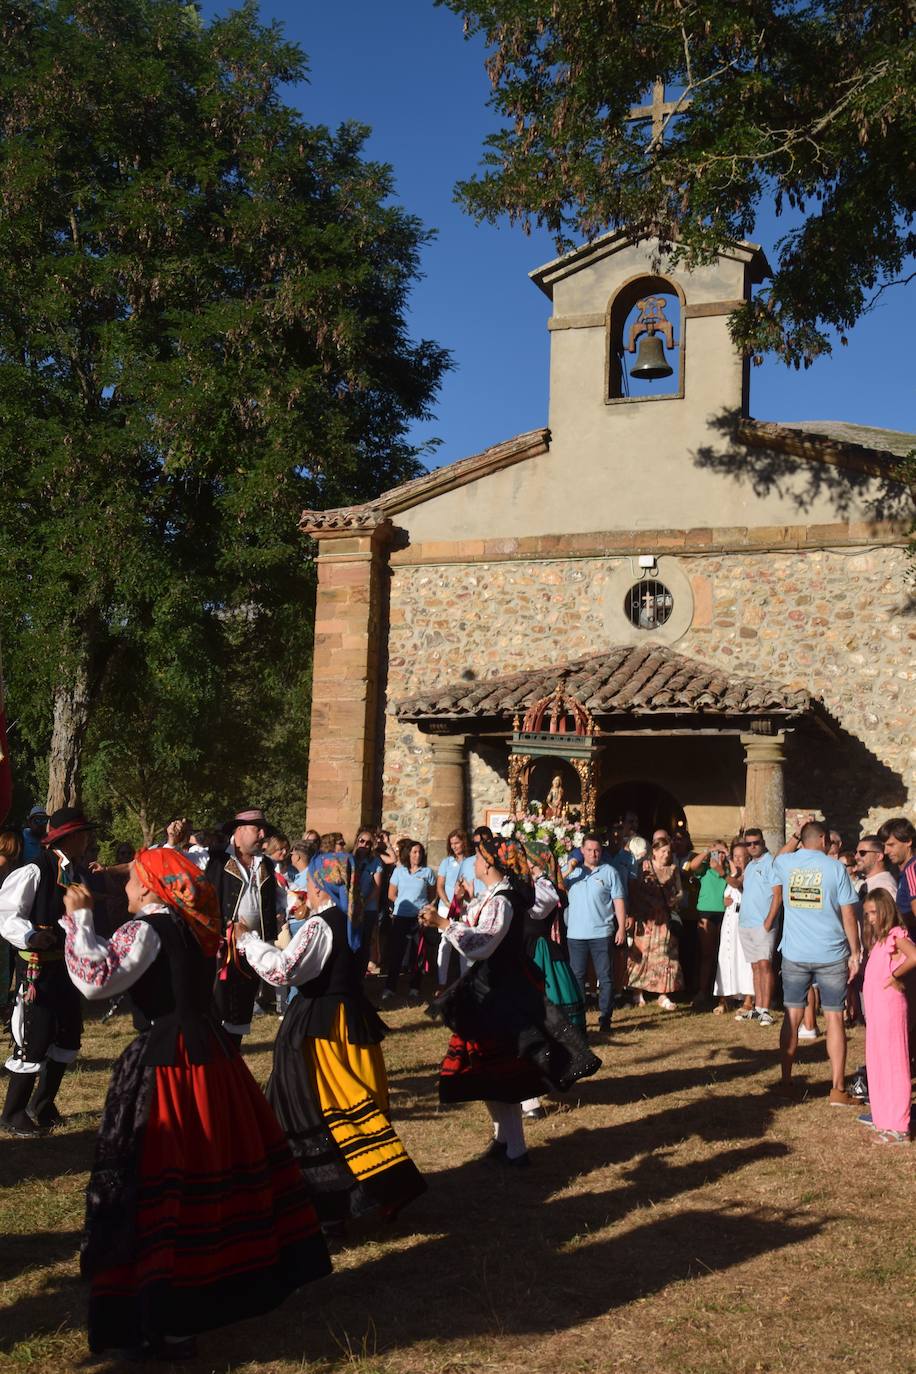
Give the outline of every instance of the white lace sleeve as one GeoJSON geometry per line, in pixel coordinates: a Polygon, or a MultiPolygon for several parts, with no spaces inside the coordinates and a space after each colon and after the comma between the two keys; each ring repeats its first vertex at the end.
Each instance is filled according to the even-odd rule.
{"type": "Polygon", "coordinates": [[[117,996],[127,990],[153,962],[160,950],[160,939],[148,921],[130,920],[115,931],[109,941],[95,933],[92,912],[86,908],[61,917],[60,924],[66,932],[65,961],[70,980],[87,999],[94,1000],[117,996]]]}
{"type": "Polygon", "coordinates": [[[451,922],[441,933],[460,954],[473,961],[480,961],[488,958],[495,952],[508,930],[512,917],[512,905],[508,898],[498,893],[486,898],[481,905],[476,925],[471,926],[462,921],[451,922]]]}
{"type": "Polygon", "coordinates": [[[559,904],[559,896],[553,883],[547,876],[540,876],[535,883],[535,899],[528,913],[533,920],[543,920],[550,916],[556,909],[559,904]]]}
{"type": "Polygon", "coordinates": [[[238,947],[251,967],[267,982],[275,986],[302,985],[318,975],[330,956],[333,940],[331,929],[320,916],[313,916],[301,927],[287,947],[282,950],[262,940],[251,931],[238,936],[238,947]]]}

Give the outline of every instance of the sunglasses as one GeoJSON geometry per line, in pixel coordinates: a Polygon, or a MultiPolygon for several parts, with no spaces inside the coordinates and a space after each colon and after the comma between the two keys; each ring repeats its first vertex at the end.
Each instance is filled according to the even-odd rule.
{"type": "Polygon", "coordinates": [[[876,849],[857,849],[854,854],[859,857],[869,854],[881,854],[884,852],[876,849]]]}
{"type": "Polygon", "coordinates": [[[744,842],[747,847],[763,847],[763,841],[758,839],[748,839],[744,842]]]}

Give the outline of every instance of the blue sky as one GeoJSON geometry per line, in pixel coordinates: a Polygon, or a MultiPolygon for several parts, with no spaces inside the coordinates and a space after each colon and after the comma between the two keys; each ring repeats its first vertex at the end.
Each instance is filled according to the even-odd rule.
{"type": "MultiPolygon", "coordinates": [[[[482,45],[464,41],[460,19],[427,0],[340,0],[335,5],[305,0],[261,0],[262,18],[278,18],[309,56],[311,80],[287,94],[310,122],[334,125],[351,118],[372,126],[368,155],[393,164],[398,202],[439,234],[424,252],[424,277],[413,293],[410,320],[413,335],[435,339],[452,350],[456,368],[446,377],[433,420],[416,428],[414,440],[442,439],[434,463],[454,460],[547,422],[548,302],[526,274],[556,255],[551,237],[539,231],[527,236],[517,227],[477,225],[453,202],[454,183],[478,167],[483,140],[492,127],[482,45]]],[[[768,360],[752,372],[751,411],[757,418],[775,420],[837,419],[903,430],[916,428],[916,411],[909,343],[915,294],[912,287],[885,292],[881,304],[849,333],[849,346],[801,373],[768,360]]],[[[766,215],[755,238],[770,249],[781,231],[775,216],[766,215]]],[[[229,5],[205,0],[204,13],[224,12],[229,5]]]]}

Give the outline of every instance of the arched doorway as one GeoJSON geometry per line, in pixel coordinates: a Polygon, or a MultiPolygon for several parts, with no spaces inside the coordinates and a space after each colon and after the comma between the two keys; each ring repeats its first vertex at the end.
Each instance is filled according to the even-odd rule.
{"type": "Polygon", "coordinates": [[[621,820],[627,812],[635,812],[639,818],[638,832],[650,841],[653,830],[664,828],[673,834],[676,829],[686,829],[686,815],[678,800],[668,791],[655,783],[639,780],[632,780],[616,784],[603,793],[599,800],[596,815],[597,824],[600,828],[608,830],[621,820]]]}

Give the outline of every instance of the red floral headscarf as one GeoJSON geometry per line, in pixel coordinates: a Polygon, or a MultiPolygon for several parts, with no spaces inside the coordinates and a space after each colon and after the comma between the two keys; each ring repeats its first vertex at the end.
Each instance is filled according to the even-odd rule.
{"type": "Polygon", "coordinates": [[[212,957],[216,955],[220,939],[221,925],[217,894],[213,885],[206,881],[197,866],[179,851],[168,847],[140,850],[134,861],[137,876],[147,889],[152,892],[167,906],[177,911],[190,927],[205,955],[212,957]]]}
{"type": "Polygon", "coordinates": [[[512,873],[525,882],[530,882],[530,876],[528,860],[524,846],[518,841],[514,839],[505,839],[498,845],[498,857],[501,864],[508,873],[512,873]]]}

